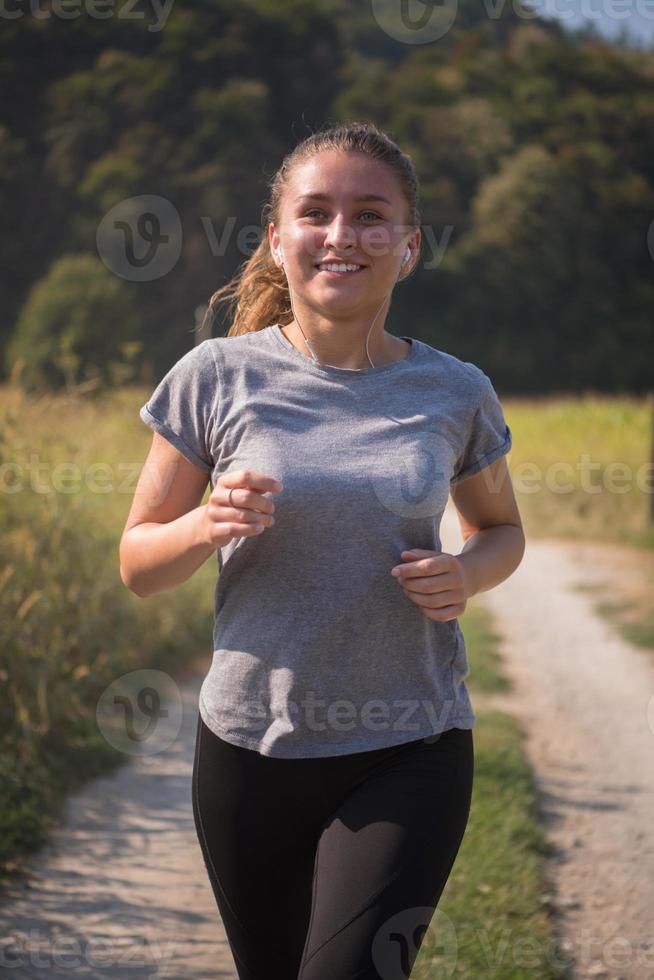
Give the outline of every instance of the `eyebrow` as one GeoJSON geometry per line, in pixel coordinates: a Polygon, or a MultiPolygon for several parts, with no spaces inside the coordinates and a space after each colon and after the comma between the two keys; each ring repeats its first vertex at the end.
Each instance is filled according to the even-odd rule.
{"type": "MultiPolygon", "coordinates": [[[[392,202],[386,197],[382,195],[365,193],[361,195],[356,196],[352,199],[357,202],[368,201],[382,201],[392,206],[392,202]]],[[[296,203],[305,200],[323,200],[328,201],[331,199],[329,195],[317,192],[304,194],[296,198],[296,203]]]]}

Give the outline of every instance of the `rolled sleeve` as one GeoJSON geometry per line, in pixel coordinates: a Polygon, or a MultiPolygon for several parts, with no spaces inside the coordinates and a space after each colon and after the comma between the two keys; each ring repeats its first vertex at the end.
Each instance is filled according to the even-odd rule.
{"type": "Polygon", "coordinates": [[[489,377],[481,371],[482,381],[478,398],[478,402],[465,448],[450,483],[453,484],[482,470],[501,456],[509,452],[512,446],[512,433],[504,418],[503,409],[489,377]]]}
{"type": "Polygon", "coordinates": [[[219,378],[210,340],[205,340],[189,351],[175,363],[158,385],[149,399],[138,411],[142,421],[165,438],[194,465],[208,472],[213,470],[214,463],[211,447],[211,439],[215,405],[218,394],[219,378]]]}

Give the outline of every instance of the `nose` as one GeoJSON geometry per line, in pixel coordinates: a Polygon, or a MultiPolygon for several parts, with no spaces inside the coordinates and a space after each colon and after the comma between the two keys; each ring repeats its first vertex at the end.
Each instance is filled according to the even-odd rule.
{"type": "Polygon", "coordinates": [[[340,214],[335,216],[327,228],[324,243],[326,248],[333,248],[336,253],[352,247],[356,244],[356,231],[348,223],[344,215],[340,214]]]}

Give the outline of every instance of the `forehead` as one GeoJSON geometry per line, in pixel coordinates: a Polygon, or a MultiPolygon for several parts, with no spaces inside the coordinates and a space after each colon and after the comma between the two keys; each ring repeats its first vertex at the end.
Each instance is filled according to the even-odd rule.
{"type": "Polygon", "coordinates": [[[287,203],[294,205],[302,202],[297,199],[307,194],[325,194],[332,198],[353,198],[368,194],[382,195],[388,199],[392,206],[400,205],[403,201],[395,176],[385,164],[363,153],[336,151],[323,151],[295,166],[291,174],[285,197],[287,203]]]}

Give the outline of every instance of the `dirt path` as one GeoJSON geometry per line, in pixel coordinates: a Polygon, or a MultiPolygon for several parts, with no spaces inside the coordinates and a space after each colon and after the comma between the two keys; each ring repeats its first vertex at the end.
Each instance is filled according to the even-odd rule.
{"type": "MultiPolygon", "coordinates": [[[[567,939],[576,977],[649,980],[654,974],[654,658],[627,645],[592,610],[592,598],[575,588],[612,579],[617,568],[622,581],[635,580],[633,553],[601,546],[531,540],[520,568],[499,587],[478,597],[493,612],[504,650],[504,669],[514,685],[513,693],[495,702],[521,720],[527,737],[525,747],[536,777],[543,818],[557,855],[547,863],[555,907],[560,913],[560,935],[567,939]]],[[[65,818],[49,844],[32,860],[28,883],[17,882],[0,897],[0,974],[21,980],[63,977],[87,978],[166,977],[175,980],[235,980],[236,974],[204,868],[192,818],[191,777],[201,671],[181,689],[185,719],[179,736],[165,752],[134,759],[110,776],[97,779],[69,798],[65,818]]],[[[448,507],[442,526],[443,548],[457,553],[462,545],[454,512],[448,507]]]]}
{"type": "MultiPolygon", "coordinates": [[[[554,887],[554,907],[560,914],[560,934],[567,943],[575,968],[575,976],[627,980],[650,980],[654,975],[654,656],[629,645],[592,610],[593,597],[580,589],[603,583],[607,595],[618,599],[622,587],[637,594],[635,583],[651,559],[617,546],[531,539],[517,572],[499,586],[478,597],[493,615],[502,643],[504,670],[514,686],[511,695],[494,699],[495,704],[520,719],[527,737],[525,747],[535,774],[545,826],[557,853],[548,863],[548,873],[554,887]]],[[[461,542],[455,513],[448,508],[442,527],[443,549],[458,553],[461,542]]]]}
{"type": "Polygon", "coordinates": [[[0,975],[17,980],[47,980],[55,977],[134,980],[149,977],[191,980],[236,980],[236,973],[202,860],[192,816],[191,779],[197,717],[197,701],[202,674],[179,688],[183,704],[183,724],[179,735],[167,750],[133,759],[108,776],[90,781],[82,791],[68,798],[65,819],[50,841],[32,861],[28,882],[16,882],[0,899],[0,975]]]}

